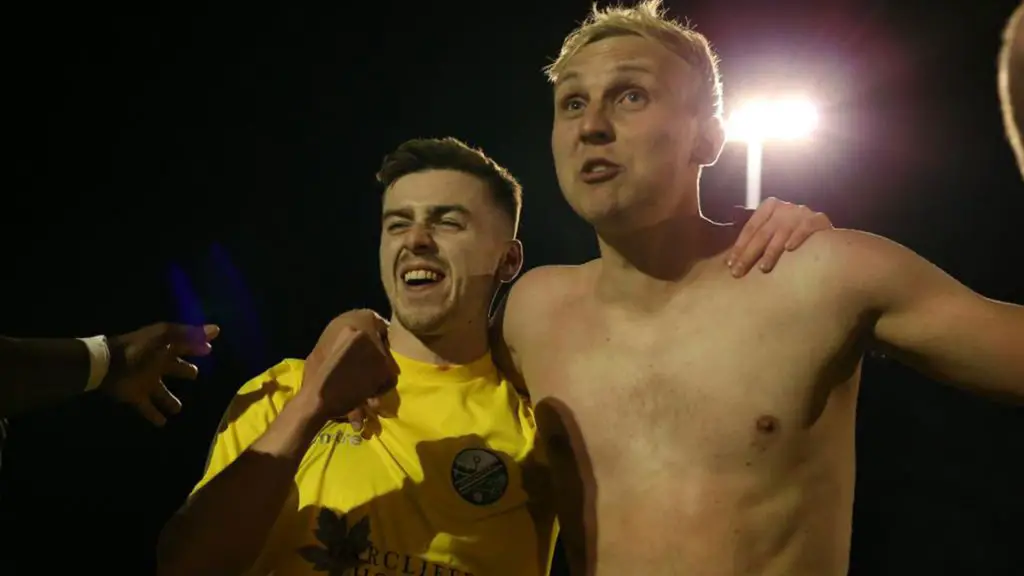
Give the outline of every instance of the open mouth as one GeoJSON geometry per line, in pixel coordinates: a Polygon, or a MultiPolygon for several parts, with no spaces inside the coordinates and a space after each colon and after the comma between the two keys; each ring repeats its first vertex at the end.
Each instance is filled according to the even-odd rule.
{"type": "Polygon", "coordinates": [[[445,276],[442,272],[426,269],[410,269],[402,273],[401,278],[406,287],[414,289],[425,289],[436,285],[443,281],[445,276]]]}
{"type": "Polygon", "coordinates": [[[585,162],[582,167],[581,172],[581,179],[587,183],[598,183],[610,180],[616,176],[621,170],[620,166],[604,159],[593,159],[585,162]]]}

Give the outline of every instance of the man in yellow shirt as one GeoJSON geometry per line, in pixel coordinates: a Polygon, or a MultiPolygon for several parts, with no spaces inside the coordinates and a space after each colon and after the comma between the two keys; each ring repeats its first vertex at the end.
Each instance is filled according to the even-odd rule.
{"type": "MultiPolygon", "coordinates": [[[[381,277],[394,313],[390,325],[369,311],[350,311],[331,322],[307,361],[286,360],[242,386],[221,423],[204,475],[183,509],[165,528],[159,551],[160,574],[215,575],[247,574],[302,575],[309,574],[453,576],[540,575],[549,571],[556,531],[544,456],[535,445],[535,427],[530,403],[494,368],[488,345],[488,313],[497,288],[520,273],[523,249],[516,238],[521,202],[520,186],[510,174],[487,157],[453,139],[408,141],[386,157],[378,178],[385,188],[380,249],[381,277]],[[349,413],[370,414],[369,420],[350,423],[349,413]]],[[[742,247],[759,257],[770,244],[800,243],[817,228],[831,226],[826,219],[803,208],[774,203],[750,219],[742,247]]]]}

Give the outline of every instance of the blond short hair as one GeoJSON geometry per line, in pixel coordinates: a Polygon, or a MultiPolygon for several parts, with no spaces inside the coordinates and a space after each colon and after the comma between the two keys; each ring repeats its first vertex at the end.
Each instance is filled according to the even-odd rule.
{"type": "Polygon", "coordinates": [[[615,36],[634,35],[658,42],[688,63],[699,75],[700,82],[696,96],[696,106],[698,113],[708,116],[720,115],[722,110],[722,86],[718,66],[718,59],[707,38],[689,26],[666,16],[660,0],[645,0],[635,6],[625,7],[620,5],[599,9],[595,3],[587,19],[566,37],[556,60],[543,70],[553,85],[564,70],[568,61],[584,47],[592,43],[615,36]]]}

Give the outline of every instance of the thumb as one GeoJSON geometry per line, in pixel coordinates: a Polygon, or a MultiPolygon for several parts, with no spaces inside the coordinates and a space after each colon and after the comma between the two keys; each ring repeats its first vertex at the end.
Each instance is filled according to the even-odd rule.
{"type": "Polygon", "coordinates": [[[376,315],[375,322],[375,327],[379,336],[381,347],[381,351],[385,357],[386,367],[389,375],[396,380],[400,372],[400,368],[391,351],[389,339],[389,323],[382,318],[376,315]]]}
{"type": "Polygon", "coordinates": [[[356,432],[361,431],[365,417],[365,413],[361,407],[350,412],[346,415],[346,419],[351,425],[356,432]]]}

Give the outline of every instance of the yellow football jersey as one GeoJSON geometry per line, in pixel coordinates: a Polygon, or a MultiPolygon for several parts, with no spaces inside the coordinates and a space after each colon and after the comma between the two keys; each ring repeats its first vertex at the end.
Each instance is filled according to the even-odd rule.
{"type": "MultiPolygon", "coordinates": [[[[531,406],[497,371],[489,355],[469,365],[441,367],[394,355],[401,370],[397,387],[382,398],[381,415],[360,434],[347,423],[328,423],[310,446],[298,470],[291,495],[281,511],[266,546],[251,574],[283,576],[323,574],[351,576],[527,576],[548,574],[556,532],[547,468],[538,445],[531,406]]],[[[260,436],[301,386],[303,361],[286,360],[245,384],[231,404],[215,440],[204,475],[196,490],[225,468],[260,436]]]]}

